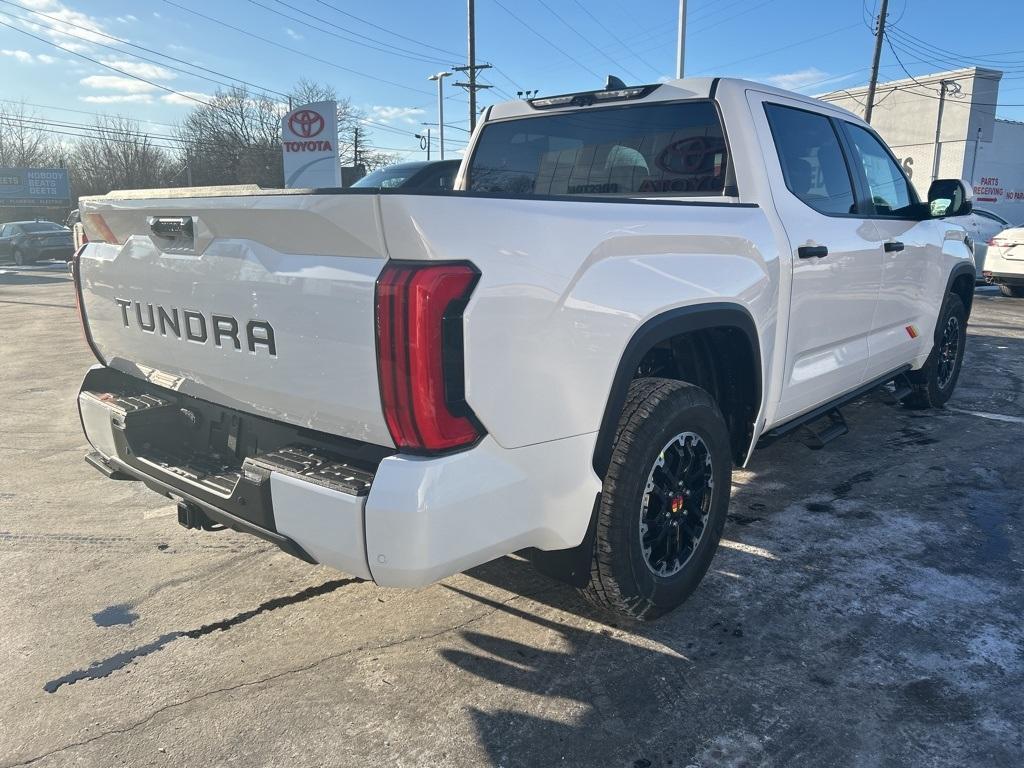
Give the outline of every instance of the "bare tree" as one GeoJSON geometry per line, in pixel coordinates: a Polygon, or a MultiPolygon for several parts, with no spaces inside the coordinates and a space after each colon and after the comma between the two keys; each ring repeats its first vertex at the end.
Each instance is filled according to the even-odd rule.
{"type": "Polygon", "coordinates": [[[27,110],[25,104],[0,105],[0,166],[9,167],[51,167],[58,164],[59,146],[42,128],[46,122],[27,110]]]}
{"type": "Polygon", "coordinates": [[[194,185],[254,183],[268,187],[282,187],[283,179],[280,144],[280,120],[286,108],[279,102],[264,94],[254,95],[242,86],[218,92],[207,103],[194,108],[176,130],[194,185]]]}
{"type": "Polygon", "coordinates": [[[114,189],[136,189],[168,186],[179,170],[179,165],[168,150],[156,142],[152,136],[142,130],[138,122],[127,117],[98,116],[95,125],[85,137],[76,142],[68,157],[68,167],[75,195],[102,194],[114,189]]]}

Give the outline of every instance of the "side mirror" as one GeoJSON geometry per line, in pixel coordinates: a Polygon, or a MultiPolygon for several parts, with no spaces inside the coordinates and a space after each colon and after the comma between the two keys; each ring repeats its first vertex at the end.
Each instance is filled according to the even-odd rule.
{"type": "Polygon", "coordinates": [[[929,209],[933,218],[939,218],[951,216],[963,216],[971,213],[973,209],[973,189],[971,185],[962,179],[937,179],[930,184],[928,195],[929,209]]]}

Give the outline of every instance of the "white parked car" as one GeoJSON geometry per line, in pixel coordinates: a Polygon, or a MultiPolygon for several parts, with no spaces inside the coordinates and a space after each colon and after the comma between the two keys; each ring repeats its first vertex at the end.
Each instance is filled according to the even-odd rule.
{"type": "Polygon", "coordinates": [[[1004,230],[994,237],[989,244],[988,255],[984,275],[986,282],[998,285],[1003,296],[1024,298],[1024,227],[1016,227],[1004,230]]]}
{"type": "Polygon", "coordinates": [[[695,589],[711,562],[725,524],[734,465],[744,466],[758,445],[822,420],[821,444],[846,431],[837,407],[891,381],[908,408],[941,407],[957,385],[976,277],[964,228],[931,214],[930,202],[952,216],[970,211],[969,190],[958,180],[933,182],[928,201],[920,201],[891,152],[868,124],[845,110],[809,97],[738,79],[700,78],[515,101],[486,109],[451,192],[389,190],[263,190],[254,187],[118,192],[81,201],[88,238],[74,271],[84,329],[98,363],[85,377],[78,401],[93,466],[110,476],[139,480],[177,502],[179,522],[190,528],[230,527],[256,534],[294,554],[388,586],[421,586],[506,554],[526,549],[539,568],[578,586],[594,603],[637,618],[652,618],[680,604],[695,589]]]}
{"type": "Polygon", "coordinates": [[[970,213],[963,216],[949,217],[948,220],[964,226],[973,243],[977,278],[980,282],[983,278],[984,265],[987,255],[989,241],[1001,231],[1012,226],[1012,224],[993,212],[984,209],[974,208],[970,213]]]}

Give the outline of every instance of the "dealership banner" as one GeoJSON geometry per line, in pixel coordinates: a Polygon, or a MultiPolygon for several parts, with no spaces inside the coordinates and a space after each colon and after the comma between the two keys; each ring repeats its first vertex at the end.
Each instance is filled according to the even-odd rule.
{"type": "Polygon", "coordinates": [[[70,193],[67,168],[22,168],[0,167],[0,207],[27,207],[36,206],[65,207],[70,204],[70,193]]]}
{"type": "Polygon", "coordinates": [[[323,101],[296,107],[282,118],[282,146],[285,188],[308,188],[341,187],[337,133],[337,101],[323,101]]]}

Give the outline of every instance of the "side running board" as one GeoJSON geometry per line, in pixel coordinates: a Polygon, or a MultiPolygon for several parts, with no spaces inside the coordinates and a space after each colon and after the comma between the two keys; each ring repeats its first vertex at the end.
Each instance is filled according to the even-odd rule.
{"type": "Polygon", "coordinates": [[[795,431],[805,429],[812,434],[807,443],[810,448],[819,449],[836,438],[848,433],[849,429],[839,409],[843,406],[890,383],[894,384],[894,390],[886,394],[895,404],[912,390],[905,374],[911,368],[908,364],[900,368],[867,383],[839,397],[787,422],[773,428],[762,435],[758,441],[757,447],[762,448],[795,431]],[[810,430],[809,425],[825,417],[829,419],[829,425],[820,431],[810,430]]]}

